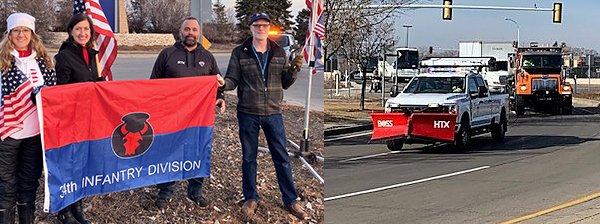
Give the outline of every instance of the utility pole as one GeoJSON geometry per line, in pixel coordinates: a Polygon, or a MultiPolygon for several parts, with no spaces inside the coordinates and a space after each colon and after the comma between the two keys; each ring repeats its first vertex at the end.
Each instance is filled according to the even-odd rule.
{"type": "Polygon", "coordinates": [[[520,43],[520,28],[518,24],[515,20],[509,18],[505,18],[505,20],[513,22],[516,26],[517,30],[517,48],[519,47],[520,43]]]}
{"type": "Polygon", "coordinates": [[[402,26],[406,28],[406,46],[408,49],[409,45],[409,28],[413,27],[411,26],[413,25],[405,25],[407,24],[404,25],[402,26]]]}
{"type": "Polygon", "coordinates": [[[588,73],[587,71],[588,79],[588,93],[591,92],[591,54],[589,54],[588,57],[588,73]]]}

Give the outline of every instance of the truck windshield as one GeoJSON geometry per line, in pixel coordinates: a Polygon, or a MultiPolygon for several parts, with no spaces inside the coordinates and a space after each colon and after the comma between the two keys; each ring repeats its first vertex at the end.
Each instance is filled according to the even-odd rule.
{"type": "Polygon", "coordinates": [[[286,36],[282,35],[277,35],[273,36],[269,36],[273,41],[278,42],[276,43],[282,47],[286,47],[290,45],[290,41],[289,40],[286,36]]]}
{"type": "Polygon", "coordinates": [[[561,72],[562,60],[562,55],[523,55],[523,67],[528,73],[539,74],[557,74],[561,72]]]}
{"type": "Polygon", "coordinates": [[[405,90],[404,93],[464,93],[465,89],[465,77],[415,77],[410,83],[405,90]]]}

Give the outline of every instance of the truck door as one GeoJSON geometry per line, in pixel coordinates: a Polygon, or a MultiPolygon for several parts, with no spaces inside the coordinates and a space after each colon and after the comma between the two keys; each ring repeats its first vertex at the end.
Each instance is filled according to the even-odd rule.
{"type": "Polygon", "coordinates": [[[478,89],[481,87],[485,88],[484,94],[483,96],[479,96],[480,101],[479,102],[479,113],[482,118],[481,121],[482,119],[483,124],[488,124],[491,122],[493,111],[493,103],[491,99],[492,97],[489,96],[489,90],[482,77],[478,76],[479,77],[475,77],[475,79],[477,83],[478,89]]]}
{"type": "Polygon", "coordinates": [[[468,78],[468,91],[471,98],[470,102],[470,106],[471,112],[470,110],[471,117],[470,121],[472,126],[477,126],[482,124],[482,117],[480,113],[481,102],[481,98],[478,95],[478,90],[477,83],[474,77],[473,78],[472,76],[468,78]]]}

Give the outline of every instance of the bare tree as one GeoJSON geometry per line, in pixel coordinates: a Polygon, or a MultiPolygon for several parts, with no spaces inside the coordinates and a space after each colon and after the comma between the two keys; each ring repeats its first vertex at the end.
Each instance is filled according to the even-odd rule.
{"type": "MultiPolygon", "coordinates": [[[[14,6],[13,1],[7,0],[1,0],[0,13],[0,18],[8,18],[9,15],[13,12],[14,6]]],[[[7,28],[7,26],[6,22],[2,21],[1,23],[0,21],[0,28],[1,34],[0,32],[0,37],[3,37],[7,28]]]]}
{"type": "Polygon", "coordinates": [[[56,0],[56,10],[55,16],[54,25],[52,30],[58,32],[67,30],[68,21],[70,20],[73,15],[73,11],[74,3],[72,0],[56,0]]]}
{"type": "Polygon", "coordinates": [[[182,20],[190,15],[190,0],[130,0],[128,6],[129,12],[128,21],[130,25],[130,31],[143,33],[147,32],[156,33],[173,33],[176,39],[179,39],[178,32],[182,20]]]}
{"type": "Polygon", "coordinates": [[[9,1],[3,0],[9,7],[7,11],[8,12],[7,16],[15,12],[22,12],[30,14],[36,18],[36,34],[44,35],[46,31],[51,30],[54,23],[54,16],[55,0],[41,0],[19,1],[9,1]]]}
{"type": "MultiPolygon", "coordinates": [[[[367,68],[369,61],[373,58],[379,59],[387,51],[393,47],[393,30],[392,22],[381,22],[381,23],[356,31],[353,36],[345,46],[346,47],[340,49],[342,53],[350,63],[357,65],[363,73],[362,78],[363,80],[361,88],[361,96],[359,108],[362,110],[366,109],[364,104],[367,80],[368,78],[366,74],[367,68]]],[[[367,23],[366,18],[359,22],[367,23]]]]}
{"type": "Polygon", "coordinates": [[[230,32],[230,43],[236,43],[236,36],[235,32],[236,24],[237,22],[235,9],[232,7],[227,7],[225,11],[228,25],[229,23],[229,28],[230,28],[232,32],[230,32]]]}
{"type": "Polygon", "coordinates": [[[361,95],[360,109],[364,111],[364,98],[367,78],[364,73],[367,68],[368,59],[374,57],[380,56],[392,47],[393,33],[393,23],[392,19],[399,13],[396,9],[390,8],[369,8],[370,5],[401,5],[414,3],[418,0],[383,0],[379,1],[373,0],[329,0],[325,2],[325,26],[326,34],[324,44],[326,50],[325,57],[326,60],[341,54],[349,63],[357,65],[363,73],[363,81],[361,95]]]}

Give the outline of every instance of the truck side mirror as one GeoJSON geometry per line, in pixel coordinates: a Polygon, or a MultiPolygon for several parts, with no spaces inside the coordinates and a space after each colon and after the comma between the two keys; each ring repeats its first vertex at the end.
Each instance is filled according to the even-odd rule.
{"type": "Polygon", "coordinates": [[[390,96],[393,97],[397,96],[399,94],[398,90],[398,86],[396,85],[392,85],[391,89],[390,90],[390,96]]]}
{"type": "Polygon", "coordinates": [[[487,91],[488,91],[486,87],[484,86],[479,86],[478,89],[478,97],[486,97],[487,95],[487,91]]]}
{"type": "Polygon", "coordinates": [[[471,99],[474,99],[478,97],[480,95],[476,92],[470,92],[470,95],[471,99]]]}

